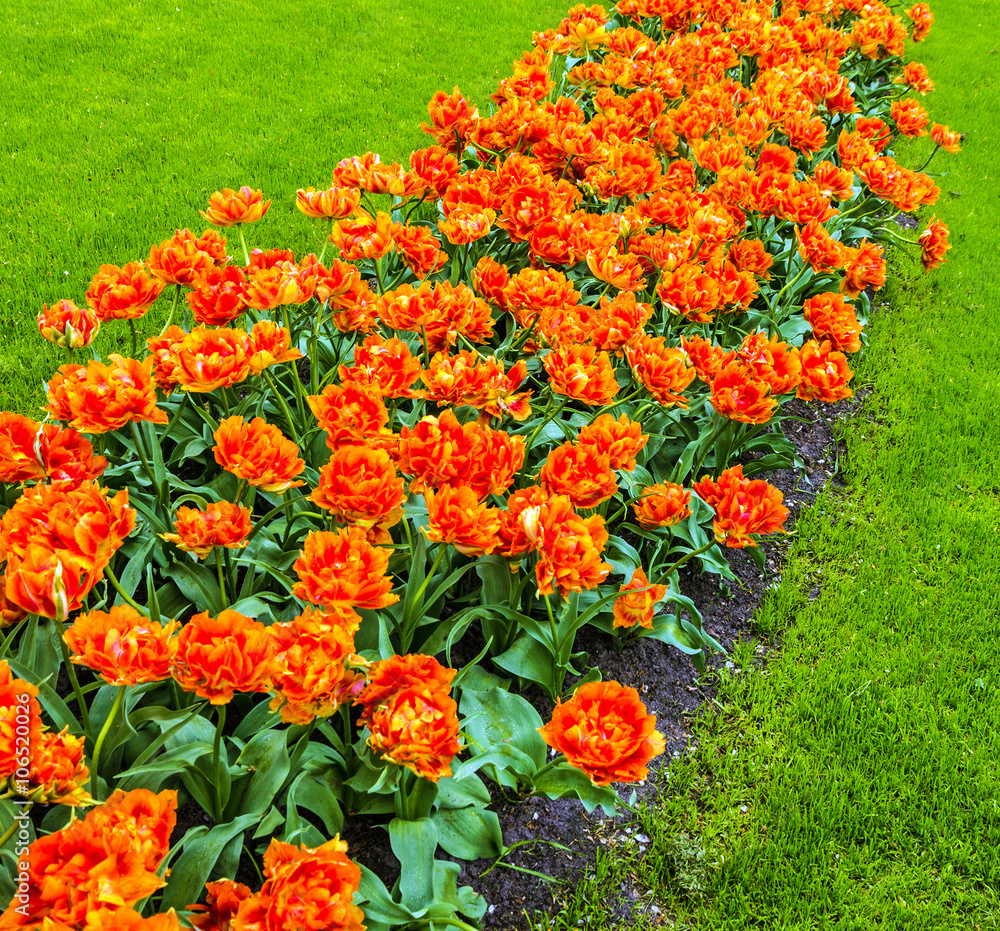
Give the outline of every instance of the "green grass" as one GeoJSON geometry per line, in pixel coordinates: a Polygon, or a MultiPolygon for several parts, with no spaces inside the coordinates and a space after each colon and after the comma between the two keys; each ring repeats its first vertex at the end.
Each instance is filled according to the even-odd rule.
{"type": "MultiPolygon", "coordinates": [[[[140,259],[177,227],[206,228],[199,213],[213,190],[250,184],[275,200],[267,217],[252,231],[256,244],[306,251],[318,245],[316,229],[293,207],[296,188],[326,185],[339,159],[371,150],[404,163],[411,150],[433,142],[418,129],[432,93],[457,86],[485,110],[498,80],[510,74],[511,62],[530,46],[531,32],[557,25],[569,7],[564,0],[308,0],[248,5],[229,0],[101,3],[12,0],[0,15],[0,328],[5,337],[0,365],[0,409],[35,410],[43,400],[41,384],[64,359],[38,336],[35,318],[42,305],[67,297],[79,303],[98,265],[140,259]]],[[[110,327],[97,338],[100,353],[110,352],[120,328],[110,327]]]]}
{"type": "MultiPolygon", "coordinates": [[[[611,924],[599,903],[631,872],[678,929],[986,929],[1000,926],[1000,661],[997,538],[1000,527],[1000,385],[995,295],[1000,283],[996,253],[1000,214],[1000,136],[999,5],[981,0],[935,0],[936,23],[929,40],[910,51],[927,66],[938,88],[926,99],[935,120],[969,133],[960,156],[938,155],[932,164],[944,193],[934,210],[952,229],[951,262],[926,279],[912,260],[897,253],[889,310],[871,325],[872,341],[856,378],[873,389],[860,416],[845,428],[847,493],[828,492],[799,523],[787,572],[757,618],[761,634],[780,640],[781,648],[760,668],[752,645],[743,644],[711,710],[696,728],[697,751],[672,765],[661,805],[642,816],[651,851],[644,859],[610,856],[554,923],[557,928],[602,928],[611,924]],[[708,868],[704,897],[690,894],[691,859],[676,858],[676,839],[684,833],[700,841],[708,868]]],[[[900,155],[910,165],[920,165],[930,146],[924,139],[900,155]]]]}

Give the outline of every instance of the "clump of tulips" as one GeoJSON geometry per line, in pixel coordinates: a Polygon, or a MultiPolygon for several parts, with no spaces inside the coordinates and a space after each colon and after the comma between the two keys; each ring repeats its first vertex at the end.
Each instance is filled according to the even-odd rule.
{"type": "MultiPolygon", "coordinates": [[[[665,742],[634,688],[603,681],[577,640],[588,625],[622,641],[652,637],[689,655],[699,669],[718,645],[680,584],[684,565],[726,576],[730,548],[760,557],[759,538],[786,531],[787,508],[762,473],[795,464],[794,446],[781,434],[785,402],[832,403],[852,396],[849,355],[861,351],[871,295],[886,282],[883,241],[903,241],[885,217],[936,202],[933,179],[893,160],[893,137],[931,135],[934,151],[958,152],[961,136],[930,120],[916,96],[934,87],[922,65],[902,62],[905,38],[924,39],[934,17],[922,2],[901,16],[880,0],[767,0],[621,0],[614,9],[580,5],[535,41],[481,111],[457,90],[435,94],[424,129],[434,141],[401,166],[369,153],[339,161],[326,188],[299,190],[294,204],[319,230],[316,254],[258,247],[272,202],[250,187],[214,192],[202,217],[217,230],[178,230],[139,262],[101,266],[81,303],[61,298],[39,314],[40,333],[67,352],[47,386],[46,420],[0,412],[0,746],[0,807],[13,825],[0,839],[21,863],[0,876],[17,893],[0,926],[176,929],[180,911],[200,930],[475,925],[487,908],[482,897],[456,884],[458,858],[501,857],[505,851],[487,780],[511,797],[570,797],[615,812],[615,784],[642,781],[665,742]],[[400,877],[389,884],[351,861],[340,832],[357,813],[383,818],[400,877]],[[131,356],[96,354],[100,326],[131,326],[131,356]],[[170,843],[177,804],[199,806],[211,820],[170,843]],[[134,320],[164,304],[165,325],[140,351],[134,320]],[[258,890],[235,881],[243,853],[262,863],[258,890]],[[523,694],[531,685],[555,706],[547,723],[523,694]]],[[[928,271],[945,260],[949,231],[933,217],[913,243],[928,271]]]]}

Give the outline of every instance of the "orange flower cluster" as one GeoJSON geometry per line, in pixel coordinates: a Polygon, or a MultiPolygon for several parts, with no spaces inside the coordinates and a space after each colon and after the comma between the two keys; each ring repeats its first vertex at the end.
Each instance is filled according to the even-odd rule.
{"type": "Polygon", "coordinates": [[[47,386],[48,405],[45,409],[56,419],[67,422],[70,427],[83,433],[101,434],[115,431],[130,423],[149,422],[166,425],[168,419],[165,412],[156,407],[156,391],[151,373],[153,360],[147,359],[142,362],[110,353],[111,365],[94,360],[85,366],[71,363],[60,367],[47,386]]]}
{"type": "Polygon", "coordinates": [[[135,609],[127,605],[116,605],[108,612],[96,610],[80,614],[66,631],[64,639],[73,654],[72,662],[89,667],[112,686],[134,685],[168,679],[177,654],[178,638],[174,636],[179,626],[175,620],[163,625],[139,614],[135,609]]]}
{"type": "Polygon", "coordinates": [[[391,593],[392,580],[386,573],[392,549],[373,546],[363,528],[349,526],[336,532],[320,531],[310,533],[305,539],[302,551],[293,568],[299,579],[293,590],[294,596],[312,604],[334,609],[375,609],[387,607],[399,600],[399,596],[391,593]]]}
{"type": "Polygon", "coordinates": [[[38,804],[84,805],[92,801],[86,790],[88,771],[85,762],[83,737],[73,737],[66,728],[61,732],[49,732],[42,722],[37,687],[21,679],[14,678],[6,661],[0,660],[0,797],[22,796],[38,804]]]}
{"type": "Polygon", "coordinates": [[[707,475],[692,486],[699,497],[714,509],[713,529],[717,541],[731,548],[756,547],[751,535],[783,532],[783,525],[790,512],[782,504],[783,497],[780,491],[763,480],[744,479],[742,466],[738,465],[722,472],[717,482],[707,475]]]}
{"type": "Polygon", "coordinates": [[[37,320],[40,333],[43,338],[62,348],[75,349],[89,346],[97,335],[100,325],[100,321],[96,313],[89,307],[79,308],[72,301],[63,299],[51,306],[43,305],[43,309],[38,315],[37,320]]]}
{"type": "Polygon", "coordinates": [[[648,774],[648,763],[665,749],[664,737],[655,729],[655,715],[648,714],[635,689],[626,687],[613,680],[585,684],[578,689],[567,702],[557,701],[551,720],[539,731],[547,744],[565,755],[568,763],[584,772],[594,785],[604,786],[616,782],[643,782],[648,774]]]}
{"type": "Polygon", "coordinates": [[[192,552],[200,559],[204,559],[215,547],[236,548],[245,548],[251,529],[251,517],[249,509],[229,502],[208,503],[205,511],[184,506],[178,509],[175,521],[176,533],[160,534],[162,538],[174,543],[184,552],[192,552]]]}
{"type": "Polygon", "coordinates": [[[20,414],[0,412],[0,482],[9,483],[44,482],[73,486],[98,478],[108,465],[104,456],[95,456],[92,444],[75,430],[62,428],[54,424],[41,424],[20,414]]]}
{"type": "Polygon", "coordinates": [[[26,490],[0,520],[0,556],[6,556],[5,599],[25,611],[47,617],[65,619],[82,605],[83,600],[100,578],[114,554],[134,528],[137,513],[128,506],[128,490],[122,490],[110,498],[108,491],[88,481],[75,486],[57,485],[37,485],[26,490]]]}
{"type": "Polygon", "coordinates": [[[303,485],[303,481],[293,481],[303,471],[305,464],[298,454],[298,447],[283,436],[278,428],[258,417],[246,424],[239,415],[225,419],[213,435],[217,445],[213,447],[216,461],[222,468],[266,492],[282,494],[291,488],[303,485]]]}
{"type": "Polygon", "coordinates": [[[368,683],[355,702],[363,707],[359,724],[369,729],[369,745],[386,759],[410,769],[418,775],[436,782],[442,777],[451,775],[450,763],[461,748],[458,740],[459,728],[457,705],[450,695],[450,685],[456,670],[443,668],[434,657],[413,654],[405,656],[394,656],[376,663],[369,672],[368,683]]]}
{"type": "Polygon", "coordinates": [[[172,912],[158,921],[143,922],[132,909],[166,883],[157,870],[169,849],[169,841],[176,819],[176,792],[165,791],[157,795],[143,788],[128,792],[116,791],[107,801],[64,829],[47,835],[33,842],[25,858],[28,873],[26,902],[13,901],[0,916],[0,928],[36,927],[106,929],[145,929],[163,931],[180,927],[172,912]]]}
{"type": "Polygon", "coordinates": [[[229,879],[208,884],[208,905],[188,905],[194,927],[203,931],[287,931],[294,928],[336,931],[364,931],[364,913],[351,901],[360,886],[361,869],[347,857],[347,844],[338,836],[316,848],[297,846],[273,839],[264,855],[264,882],[261,891],[254,893],[246,886],[229,879]]]}

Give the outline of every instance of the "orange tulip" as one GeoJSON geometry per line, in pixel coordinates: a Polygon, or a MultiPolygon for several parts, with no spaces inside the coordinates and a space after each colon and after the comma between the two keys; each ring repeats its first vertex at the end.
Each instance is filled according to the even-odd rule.
{"type": "Polygon", "coordinates": [[[72,661],[93,670],[111,685],[118,686],[165,680],[170,677],[170,670],[177,648],[177,639],[173,636],[180,625],[176,620],[163,625],[140,615],[132,606],[116,605],[108,612],[96,610],[79,615],[65,633],[66,644],[73,653],[72,661]]]}
{"type": "Polygon", "coordinates": [[[150,422],[164,425],[169,421],[166,413],[156,407],[155,386],[151,377],[152,359],[148,358],[142,362],[115,354],[109,354],[110,365],[94,360],[85,366],[72,364],[62,366],[47,384],[48,405],[45,409],[57,420],[66,421],[70,427],[83,433],[99,434],[116,431],[129,422],[150,422]]]}
{"type": "Polygon", "coordinates": [[[172,669],[173,676],[182,689],[193,692],[213,704],[227,704],[237,692],[262,692],[268,690],[276,646],[264,625],[232,609],[222,611],[216,619],[203,612],[195,615],[183,626],[177,639],[177,648],[172,669]]]}
{"type": "Polygon", "coordinates": [[[205,232],[201,237],[196,237],[188,229],[178,230],[172,238],[152,247],[145,266],[158,278],[168,284],[193,285],[197,278],[213,267],[225,265],[228,260],[225,241],[219,234],[211,230],[205,232]]]}
{"type": "Polygon", "coordinates": [[[61,428],[56,424],[40,424],[26,416],[0,411],[0,482],[17,483],[48,480],[53,483],[75,486],[99,477],[107,466],[107,460],[101,456],[94,456],[92,445],[75,430],[61,428]]]}
{"type": "Polygon", "coordinates": [[[102,265],[93,278],[85,296],[87,304],[96,312],[98,319],[103,322],[112,319],[138,319],[145,314],[160,295],[165,285],[163,281],[150,274],[143,262],[132,262],[120,267],[113,265],[102,265]]]}
{"type": "Polygon", "coordinates": [[[840,284],[840,292],[850,298],[855,298],[868,287],[878,291],[884,286],[886,279],[886,265],[882,249],[864,239],[858,248],[844,247],[847,258],[844,268],[845,275],[840,284]]]}
{"type": "Polygon", "coordinates": [[[565,755],[568,763],[584,772],[594,785],[604,786],[616,782],[643,782],[648,774],[648,763],[666,749],[663,737],[655,728],[655,715],[648,714],[635,689],[625,687],[613,681],[587,683],[578,689],[568,701],[557,700],[550,722],[538,730],[548,745],[565,755]]]}
{"type": "Polygon", "coordinates": [[[740,361],[733,361],[723,367],[711,382],[711,400],[713,408],[722,416],[739,422],[759,424],[768,422],[778,406],[777,402],[771,395],[770,387],[763,381],[755,377],[753,372],[740,361]]]}
{"type": "Polygon", "coordinates": [[[330,512],[340,521],[357,525],[367,530],[378,527],[384,530],[395,525],[402,517],[402,504],[406,497],[403,479],[399,477],[395,465],[387,452],[362,446],[346,445],[335,449],[328,463],[320,471],[319,484],[310,496],[310,500],[330,512]]]}
{"type": "Polygon", "coordinates": [[[834,351],[829,339],[819,343],[814,339],[804,344],[801,351],[802,375],[796,396],[803,400],[818,400],[830,403],[852,397],[853,393],[846,383],[853,377],[853,372],[849,369],[846,356],[841,352],[834,351]]]}
{"type": "Polygon", "coordinates": [[[896,122],[897,128],[901,134],[911,137],[918,137],[926,135],[929,118],[927,111],[913,98],[894,101],[891,106],[891,117],[896,122]]]}
{"type": "Polygon", "coordinates": [[[667,482],[654,484],[643,488],[641,495],[632,505],[637,522],[646,529],[654,529],[658,527],[670,527],[686,519],[691,513],[690,506],[691,492],[676,484],[667,482]]]}
{"type": "Polygon", "coordinates": [[[625,356],[632,368],[634,377],[643,384],[654,400],[665,406],[677,406],[687,410],[688,402],[682,393],[694,380],[696,373],[682,349],[666,346],[665,338],[641,334],[636,341],[625,346],[625,356]]]}
{"type": "Polygon", "coordinates": [[[240,416],[232,416],[223,421],[213,436],[217,445],[213,447],[216,461],[222,468],[266,492],[280,494],[306,483],[294,480],[304,469],[305,463],[299,456],[298,447],[282,435],[279,429],[258,417],[246,424],[240,416]]]}
{"type": "Polygon", "coordinates": [[[73,807],[90,804],[94,801],[89,794],[86,787],[90,777],[84,752],[84,737],[71,735],[67,726],[60,732],[47,732],[42,734],[40,741],[31,748],[31,760],[27,791],[19,792],[37,804],[61,804],[73,807]]]}
{"type": "Polygon", "coordinates": [[[372,546],[363,528],[349,526],[336,532],[318,531],[310,533],[305,539],[301,553],[293,567],[300,580],[293,588],[294,596],[310,603],[327,607],[348,606],[355,608],[377,609],[390,606],[399,600],[399,596],[391,593],[392,577],[385,575],[392,549],[372,546]]]}
{"type": "Polygon", "coordinates": [[[964,134],[950,131],[946,125],[936,123],[932,124],[930,135],[935,144],[951,154],[955,154],[959,152],[961,147],[961,142],[964,138],[964,134]]]}
{"type": "Polygon", "coordinates": [[[577,345],[571,344],[555,350],[546,355],[543,364],[549,376],[550,384],[555,394],[581,401],[590,406],[599,407],[610,403],[618,393],[619,387],[607,352],[598,352],[592,345],[577,345]]]}
{"type": "Polygon", "coordinates": [[[246,332],[239,329],[198,327],[188,333],[176,348],[176,367],[173,374],[178,385],[184,390],[196,393],[208,393],[220,387],[231,387],[245,380],[250,373],[250,348],[246,332]]]}
{"type": "Polygon", "coordinates": [[[592,508],[614,496],[618,492],[617,480],[611,469],[609,454],[592,445],[577,445],[567,442],[549,452],[539,476],[540,484],[551,495],[565,495],[575,506],[583,509],[592,508]]]}
{"type": "MultiPolygon", "coordinates": [[[[169,838],[175,824],[176,792],[166,791],[156,795],[144,788],[128,792],[116,791],[104,804],[90,810],[84,818],[72,821],[68,827],[47,835],[33,842],[22,862],[26,863],[28,900],[26,904],[11,903],[0,918],[0,927],[99,928],[103,931],[144,927],[123,921],[118,923],[115,916],[131,912],[131,908],[163,886],[165,881],[156,871],[169,849],[169,838]],[[93,924],[101,913],[110,912],[111,918],[98,925],[93,924]]],[[[175,917],[174,924],[150,923],[148,931],[166,931],[177,928],[175,917]]]]}
{"type": "Polygon", "coordinates": [[[361,343],[356,343],[354,347],[354,367],[339,366],[340,379],[346,386],[348,382],[373,386],[383,398],[415,397],[411,387],[420,375],[422,366],[420,359],[414,357],[408,345],[402,340],[395,338],[386,339],[376,334],[371,334],[361,343]]]}
{"type": "Polygon", "coordinates": [[[282,719],[288,723],[308,724],[318,717],[330,717],[342,703],[354,700],[364,687],[365,678],[359,667],[361,659],[354,656],[354,635],[360,622],[359,616],[349,608],[342,612],[323,611],[310,607],[288,624],[274,624],[268,629],[277,646],[271,685],[275,695],[271,702],[271,711],[280,711],[282,719]]]}
{"type": "Polygon", "coordinates": [[[43,338],[62,348],[76,349],[89,346],[96,336],[100,327],[100,321],[97,315],[90,307],[80,308],[71,301],[63,299],[51,306],[43,305],[43,310],[38,314],[37,321],[40,332],[43,338]]]}
{"type": "Polygon", "coordinates": [[[297,360],[304,356],[299,349],[291,347],[291,335],[287,329],[267,320],[262,320],[255,323],[248,337],[247,349],[251,373],[257,375],[272,365],[297,360]]]}
{"type": "Polygon", "coordinates": [[[804,318],[810,325],[817,340],[829,340],[833,348],[839,351],[853,353],[861,349],[860,337],[862,328],[851,305],[838,293],[825,292],[809,298],[803,303],[804,318]]]}
{"type": "Polygon", "coordinates": [[[631,628],[637,625],[651,630],[655,605],[667,594],[667,585],[650,585],[643,569],[639,567],[634,570],[631,580],[619,588],[620,595],[613,603],[613,628],[631,628]]]}
{"type": "MultiPolygon", "coordinates": [[[[949,228],[942,222],[937,220],[933,215],[925,230],[919,235],[918,240],[921,247],[921,263],[927,273],[944,263],[946,253],[951,247],[949,241],[949,228]]],[[[834,345],[834,348],[849,351],[838,345],[834,345]]]]}
{"type": "Polygon", "coordinates": [[[39,746],[44,728],[41,718],[41,706],[37,699],[38,687],[26,681],[14,677],[6,660],[0,660],[0,789],[6,790],[12,782],[15,786],[26,781],[25,744],[30,752],[30,748],[39,746]]]}
{"type": "Polygon", "coordinates": [[[783,497],[781,492],[763,480],[748,480],[743,477],[742,464],[723,471],[717,482],[707,475],[692,486],[698,496],[715,510],[713,525],[716,540],[731,548],[756,547],[756,543],[750,535],[784,532],[783,525],[790,512],[782,504],[783,497]]]}
{"type": "Polygon", "coordinates": [[[176,544],[180,550],[193,553],[200,559],[204,559],[216,546],[237,549],[246,547],[251,528],[251,515],[249,509],[224,501],[216,503],[209,503],[204,511],[185,506],[178,509],[174,525],[177,533],[159,534],[162,538],[176,544]]]}
{"type": "Polygon", "coordinates": [[[311,188],[298,190],[296,194],[296,207],[308,217],[319,219],[342,219],[350,216],[359,207],[361,194],[357,189],[334,186],[324,191],[316,191],[311,188]]]}
{"type": "MultiPolygon", "coordinates": [[[[346,856],[347,845],[338,836],[316,848],[298,847],[273,839],[264,856],[264,874],[266,879],[260,892],[251,894],[239,903],[237,912],[230,924],[231,931],[290,931],[294,929],[329,929],[337,931],[364,931],[364,913],[352,900],[360,885],[361,872],[358,866],[346,856]]],[[[217,931],[217,927],[201,925],[207,930],[217,931]]]]}
{"type": "Polygon", "coordinates": [[[261,190],[254,190],[248,186],[243,186],[237,191],[227,188],[213,193],[210,197],[208,211],[199,211],[206,221],[216,226],[229,227],[240,224],[255,222],[261,219],[269,209],[271,200],[264,201],[261,190]]]}
{"type": "Polygon", "coordinates": [[[197,277],[193,282],[194,289],[186,295],[186,299],[192,310],[195,321],[200,324],[210,326],[225,327],[243,313],[248,303],[247,284],[245,273],[237,266],[228,266],[220,267],[212,266],[197,277]]]}
{"type": "Polygon", "coordinates": [[[581,428],[576,442],[577,446],[592,446],[599,451],[608,455],[610,468],[616,470],[621,469],[631,472],[637,465],[636,456],[647,444],[649,437],[644,433],[639,422],[630,420],[627,415],[620,415],[617,420],[610,414],[602,414],[590,424],[581,428]]]}
{"type": "Polygon", "coordinates": [[[241,903],[253,894],[248,886],[228,879],[205,883],[206,897],[206,904],[192,904],[187,906],[189,922],[199,931],[231,931],[233,920],[237,914],[241,903]]]}
{"type": "Polygon", "coordinates": [[[444,668],[432,657],[414,654],[405,656],[393,656],[374,665],[369,673],[369,683],[356,700],[363,708],[359,724],[368,727],[371,734],[369,744],[386,758],[435,782],[443,776],[451,775],[450,762],[459,751],[457,705],[448,693],[456,670],[444,668]]]}
{"type": "Polygon", "coordinates": [[[341,259],[349,261],[360,259],[380,259],[394,248],[394,237],[399,228],[387,213],[379,212],[375,218],[358,208],[355,219],[341,219],[335,223],[329,238],[339,251],[341,259]]]}
{"type": "Polygon", "coordinates": [[[424,495],[428,511],[429,527],[420,529],[431,542],[452,544],[464,556],[477,556],[492,553],[498,544],[498,532],[500,524],[500,511],[481,502],[475,492],[471,488],[445,485],[436,493],[429,490],[424,495]]]}
{"type": "Polygon", "coordinates": [[[587,590],[597,587],[606,579],[612,568],[600,558],[608,539],[603,517],[597,514],[583,519],[576,513],[569,498],[558,495],[550,497],[529,520],[522,518],[522,525],[529,536],[537,545],[536,583],[540,594],[551,594],[557,590],[565,598],[570,592],[587,590]]]}
{"type": "Polygon", "coordinates": [[[327,434],[326,444],[333,451],[342,445],[369,445],[375,448],[390,450],[395,447],[396,437],[387,428],[389,414],[377,386],[351,381],[342,386],[332,384],[327,386],[321,394],[306,397],[310,408],[327,434]]]}

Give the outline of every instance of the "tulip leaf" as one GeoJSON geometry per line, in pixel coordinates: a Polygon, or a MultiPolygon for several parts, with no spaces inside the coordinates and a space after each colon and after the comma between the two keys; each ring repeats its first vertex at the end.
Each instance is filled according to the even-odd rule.
{"type": "Polygon", "coordinates": [[[494,812],[477,807],[439,810],[434,816],[433,820],[437,830],[439,844],[450,855],[467,860],[498,857],[503,849],[502,834],[498,817],[494,812]]]}
{"type": "Polygon", "coordinates": [[[464,689],[461,701],[461,712],[465,719],[465,731],[479,746],[492,749],[509,746],[514,748],[527,756],[537,769],[545,763],[546,745],[538,731],[543,724],[541,717],[532,705],[525,699],[502,688],[496,687],[480,693],[464,689]]]}
{"type": "Polygon", "coordinates": [[[564,762],[544,772],[534,783],[534,789],[538,793],[554,799],[567,797],[579,799],[589,813],[600,806],[608,817],[612,817],[616,814],[617,794],[609,786],[597,786],[592,783],[585,773],[564,762]]]}
{"type": "Polygon", "coordinates": [[[380,922],[384,925],[406,925],[414,920],[413,912],[402,904],[395,902],[382,881],[368,868],[359,864],[361,871],[361,881],[355,902],[364,910],[366,922],[370,929],[370,921],[380,922]]]}
{"type": "Polygon", "coordinates": [[[338,799],[342,792],[339,779],[335,777],[332,767],[326,767],[317,771],[303,771],[296,778],[287,794],[287,802],[289,806],[300,806],[321,820],[329,836],[339,834],[343,828],[344,814],[338,799]]]}
{"type": "Polygon", "coordinates": [[[181,909],[197,901],[204,891],[204,887],[225,848],[246,830],[260,820],[258,815],[246,814],[229,823],[218,824],[210,830],[191,841],[182,841],[183,850],[172,866],[161,906],[164,911],[170,908],[181,909]]]}
{"type": "Polygon", "coordinates": [[[401,872],[399,883],[402,903],[409,909],[415,911],[433,904],[435,897],[434,883],[435,853],[438,843],[438,835],[434,823],[428,818],[405,820],[397,817],[390,822],[388,828],[392,851],[401,864],[401,872]]]}
{"type": "Polygon", "coordinates": [[[439,809],[465,808],[471,805],[486,807],[492,802],[489,792],[479,776],[472,772],[464,772],[459,779],[455,775],[439,779],[437,802],[439,809]]]}
{"type": "Polygon", "coordinates": [[[223,610],[217,577],[207,566],[186,561],[175,562],[169,569],[170,576],[185,597],[189,600],[190,604],[200,611],[206,610],[214,617],[223,610]]]}
{"type": "Polygon", "coordinates": [[[287,732],[283,730],[267,730],[255,735],[242,751],[236,761],[236,765],[246,767],[250,774],[237,781],[237,790],[230,798],[226,814],[230,819],[238,814],[261,814],[267,810],[284,783],[290,769],[287,747],[287,732]]]}
{"type": "Polygon", "coordinates": [[[552,652],[540,642],[531,637],[521,635],[510,648],[498,656],[493,657],[493,662],[501,668],[521,678],[538,684],[547,690],[551,688],[554,674],[555,662],[552,652]]]}

